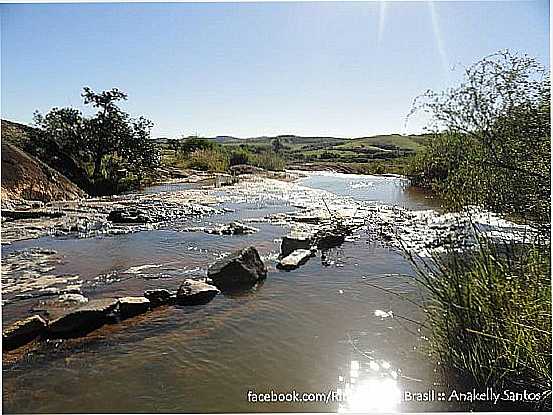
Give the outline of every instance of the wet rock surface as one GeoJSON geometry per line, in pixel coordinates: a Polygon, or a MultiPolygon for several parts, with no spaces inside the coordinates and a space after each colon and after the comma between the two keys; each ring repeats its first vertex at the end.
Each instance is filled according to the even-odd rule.
{"type": "Polygon", "coordinates": [[[59,337],[75,337],[84,335],[102,326],[110,320],[110,315],[116,308],[118,304],[118,300],[114,298],[91,300],[86,304],[69,311],[64,315],[50,322],[48,326],[47,335],[54,338],[59,337]]]}
{"type": "Polygon", "coordinates": [[[208,276],[216,287],[222,290],[230,290],[236,288],[244,288],[253,286],[259,281],[267,278],[267,269],[255,247],[249,247],[234,252],[211,265],[208,269],[208,276]]]}
{"type": "MultiPolygon", "coordinates": [[[[20,203],[9,206],[13,210],[37,209],[62,211],[64,216],[14,220],[2,217],[2,239],[12,240],[49,235],[67,238],[115,235],[161,228],[180,232],[185,231],[207,232],[216,235],[244,235],[244,239],[259,229],[247,224],[258,223],[282,226],[282,232],[274,235],[276,244],[283,233],[279,259],[278,245],[270,245],[276,252],[264,253],[264,258],[281,269],[290,270],[302,265],[313,255],[313,247],[320,249],[321,265],[339,267],[339,246],[363,235],[372,241],[422,256],[474,243],[475,231],[502,239],[511,240],[522,236],[529,228],[507,222],[492,214],[476,210],[454,214],[443,214],[433,210],[413,211],[399,207],[341,197],[325,191],[303,187],[296,183],[253,176],[223,190],[190,190],[150,194],[133,194],[113,197],[49,204],[29,202],[27,208],[20,203]],[[215,213],[235,213],[236,206],[228,205],[214,207],[216,203],[246,203],[250,206],[270,206],[273,202],[290,210],[257,217],[242,218],[219,225],[204,222],[197,227],[194,219],[180,225],[182,218],[196,218],[215,213]]],[[[24,300],[22,304],[38,314],[42,308],[53,324],[47,331],[50,337],[73,337],[86,333],[103,324],[123,319],[162,305],[177,303],[177,293],[169,288],[147,289],[139,301],[109,299],[106,306],[94,300],[84,303],[91,290],[102,289],[111,284],[120,283],[109,295],[135,295],[149,286],[139,285],[137,290],[127,290],[122,294],[115,290],[126,285],[125,280],[147,280],[182,279],[183,275],[195,276],[199,269],[183,271],[182,265],[171,268],[166,264],[143,262],[128,264],[122,269],[109,269],[96,276],[57,275],[56,268],[64,262],[64,257],[53,250],[38,248],[26,248],[10,252],[2,257],[3,304],[24,300]]],[[[220,290],[226,293],[254,286],[267,277],[267,269],[256,249],[251,246],[228,255],[229,238],[219,238],[227,243],[225,247],[209,254],[221,258],[210,266],[207,272],[215,287],[194,279],[182,287],[179,304],[191,304],[209,302],[220,290]]],[[[189,245],[186,249],[196,250],[201,255],[208,255],[208,249],[189,245]]],[[[190,238],[202,238],[196,234],[190,238]]]]}
{"type": "Polygon", "coordinates": [[[12,350],[25,344],[44,334],[48,323],[41,317],[37,315],[32,316],[16,322],[11,325],[3,331],[3,338],[2,343],[4,350],[12,350]]]}
{"type": "Polygon", "coordinates": [[[298,249],[278,261],[277,268],[287,270],[292,270],[297,268],[305,263],[315,254],[315,250],[298,249]]]}
{"type": "Polygon", "coordinates": [[[147,223],[153,220],[148,216],[147,212],[139,210],[131,209],[123,210],[125,209],[118,209],[110,212],[107,217],[107,221],[118,223],[147,223]]]}
{"type": "Polygon", "coordinates": [[[65,215],[62,211],[50,211],[30,209],[28,210],[9,210],[5,209],[1,211],[3,217],[15,220],[28,219],[35,219],[44,217],[49,218],[59,218],[65,215]]]}
{"type": "Polygon", "coordinates": [[[53,250],[34,247],[9,253],[2,258],[2,297],[3,304],[22,299],[52,296],[72,292],[80,287],[81,282],[79,276],[64,274],[60,275],[55,273],[56,267],[63,262],[63,257],[53,250]]]}
{"type": "Polygon", "coordinates": [[[299,233],[283,236],[281,244],[281,256],[287,256],[296,250],[308,250],[315,245],[315,240],[314,235],[307,233],[299,233]]]}
{"type": "Polygon", "coordinates": [[[133,317],[146,312],[150,309],[150,301],[145,297],[124,297],[119,299],[117,303],[119,315],[121,319],[133,317]]]}
{"type": "Polygon", "coordinates": [[[88,298],[80,294],[76,293],[65,293],[67,294],[63,294],[58,297],[58,301],[62,303],[77,304],[83,304],[89,302],[88,298]]]}
{"type": "Polygon", "coordinates": [[[182,305],[196,305],[205,304],[212,300],[220,292],[218,288],[205,282],[191,279],[186,279],[179,288],[176,295],[176,303],[182,305]]]}
{"type": "Polygon", "coordinates": [[[176,292],[171,291],[166,289],[152,289],[144,291],[144,297],[150,301],[151,307],[157,307],[162,305],[169,304],[176,298],[176,292]]]}
{"type": "Polygon", "coordinates": [[[37,238],[45,236],[70,237],[92,237],[102,235],[115,235],[154,229],[168,222],[196,216],[212,214],[220,211],[212,206],[220,202],[211,190],[197,189],[188,189],[176,191],[155,193],[140,193],[67,201],[49,202],[38,210],[33,210],[33,201],[2,201],[2,244],[8,244],[20,240],[37,238]],[[20,219],[14,220],[8,216],[19,215],[20,219]],[[54,212],[47,216],[46,212],[54,212]]]}
{"type": "Polygon", "coordinates": [[[207,233],[211,234],[224,235],[244,235],[257,233],[258,229],[254,227],[246,225],[240,222],[235,221],[228,224],[223,224],[213,228],[208,228],[202,229],[207,233]]]}

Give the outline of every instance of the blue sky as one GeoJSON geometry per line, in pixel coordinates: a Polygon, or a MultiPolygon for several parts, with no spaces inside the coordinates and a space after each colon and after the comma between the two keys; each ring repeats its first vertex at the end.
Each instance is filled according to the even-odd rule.
{"type": "Polygon", "coordinates": [[[527,1],[471,2],[239,3],[100,4],[1,5],[1,90],[2,118],[30,124],[34,110],[45,112],[54,107],[72,106],[82,108],[81,92],[84,85],[99,90],[117,87],[127,92],[130,99],[122,106],[133,115],[144,115],[155,123],[154,136],[176,137],[183,134],[251,136],[294,133],[301,135],[328,135],[352,137],[382,133],[419,131],[425,120],[415,119],[405,126],[405,118],[415,97],[428,89],[440,90],[458,80],[462,65],[467,65],[492,52],[505,48],[530,54],[549,66],[549,1],[527,1]]]}

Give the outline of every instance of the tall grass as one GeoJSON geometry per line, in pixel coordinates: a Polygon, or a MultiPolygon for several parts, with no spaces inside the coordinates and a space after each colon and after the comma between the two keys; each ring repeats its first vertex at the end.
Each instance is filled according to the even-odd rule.
{"type": "Polygon", "coordinates": [[[258,167],[264,168],[265,170],[280,171],[285,168],[286,162],[280,155],[273,151],[265,151],[258,154],[255,154],[253,158],[252,164],[258,167]]]}
{"type": "Polygon", "coordinates": [[[444,256],[434,256],[431,261],[410,257],[417,270],[418,280],[430,294],[425,306],[431,331],[429,351],[445,366],[452,369],[465,381],[479,388],[492,387],[517,391],[540,392],[541,398],[537,408],[551,408],[551,290],[549,246],[538,245],[524,246],[511,244],[499,246],[482,239],[477,250],[466,252],[452,252],[444,256]]]}
{"type": "Polygon", "coordinates": [[[199,170],[221,172],[226,171],[229,167],[229,159],[226,153],[217,149],[197,149],[191,153],[187,161],[187,167],[199,170]]]}

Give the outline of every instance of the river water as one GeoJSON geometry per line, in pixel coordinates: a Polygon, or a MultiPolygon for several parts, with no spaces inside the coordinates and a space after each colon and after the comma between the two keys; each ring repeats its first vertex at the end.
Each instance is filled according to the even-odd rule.
{"type": "MultiPolygon", "coordinates": [[[[49,342],[25,359],[3,367],[3,409],[7,412],[86,412],[249,412],[424,411],[436,409],[433,403],[418,404],[404,401],[404,392],[424,391],[436,383],[435,364],[424,353],[425,341],[416,324],[407,320],[420,321],[423,317],[417,306],[375,287],[373,283],[414,300],[420,300],[421,293],[413,282],[411,266],[398,251],[384,246],[363,232],[322,256],[321,252],[297,270],[286,272],[275,269],[275,259],[279,251],[279,238],[288,232],[288,227],[265,223],[254,223],[260,231],[252,235],[225,236],[183,231],[186,226],[260,218],[272,213],[293,211],[294,207],[284,200],[225,203],[226,213],[167,225],[159,229],[116,236],[76,239],[44,238],[14,243],[4,248],[2,255],[30,247],[54,249],[64,260],[56,266],[56,273],[78,274],[88,285],[83,285],[83,293],[90,298],[110,296],[142,295],[143,289],[165,287],[174,289],[183,278],[203,275],[209,264],[230,251],[253,244],[259,250],[269,269],[268,280],[251,291],[232,295],[220,295],[207,305],[188,307],[171,306],[157,309],[119,324],[106,326],[77,341],[49,342]],[[337,392],[326,402],[291,402],[267,403],[251,402],[252,393],[304,393],[337,392]],[[332,398],[342,392],[347,393],[347,400],[340,402],[332,398]]],[[[344,197],[396,205],[412,209],[426,209],[435,206],[434,202],[410,188],[402,178],[314,173],[300,180],[304,186],[328,191],[344,197]]],[[[29,312],[36,300],[3,306],[4,322],[29,312]]],[[[155,190],[171,191],[173,187],[155,190]]]]}

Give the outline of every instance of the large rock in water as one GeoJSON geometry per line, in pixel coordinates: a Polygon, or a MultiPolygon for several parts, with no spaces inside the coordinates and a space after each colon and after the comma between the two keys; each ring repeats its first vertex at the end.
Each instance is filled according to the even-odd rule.
{"type": "Polygon", "coordinates": [[[150,308],[150,301],[145,297],[123,297],[118,300],[119,314],[122,319],[129,318],[147,312],[150,308]]]}
{"type": "Polygon", "coordinates": [[[314,255],[314,250],[299,249],[294,251],[290,254],[280,260],[276,266],[280,269],[289,270],[295,269],[307,262],[309,258],[314,255]]]}
{"type": "Polygon", "coordinates": [[[53,337],[75,337],[86,334],[100,327],[108,321],[111,313],[115,310],[118,304],[118,300],[113,298],[92,300],[86,304],[70,311],[64,315],[50,322],[47,332],[48,336],[53,337]]]}
{"type": "Polygon", "coordinates": [[[212,279],[214,285],[223,291],[235,288],[244,288],[253,286],[259,281],[266,278],[267,274],[267,268],[261,259],[257,250],[253,247],[248,247],[232,253],[228,256],[217,261],[208,268],[208,277],[212,279]]]}
{"type": "Polygon", "coordinates": [[[208,303],[210,301],[221,292],[214,286],[204,282],[191,279],[186,279],[177,292],[176,299],[177,303],[183,305],[196,305],[208,303]]]}
{"type": "Polygon", "coordinates": [[[4,350],[12,350],[28,343],[44,333],[48,324],[42,317],[35,315],[14,323],[4,330],[2,344],[4,350]]]}
{"type": "Polygon", "coordinates": [[[306,233],[301,234],[284,236],[282,239],[281,248],[281,256],[285,257],[289,255],[294,251],[299,249],[308,250],[315,244],[313,235],[306,233]]]}

